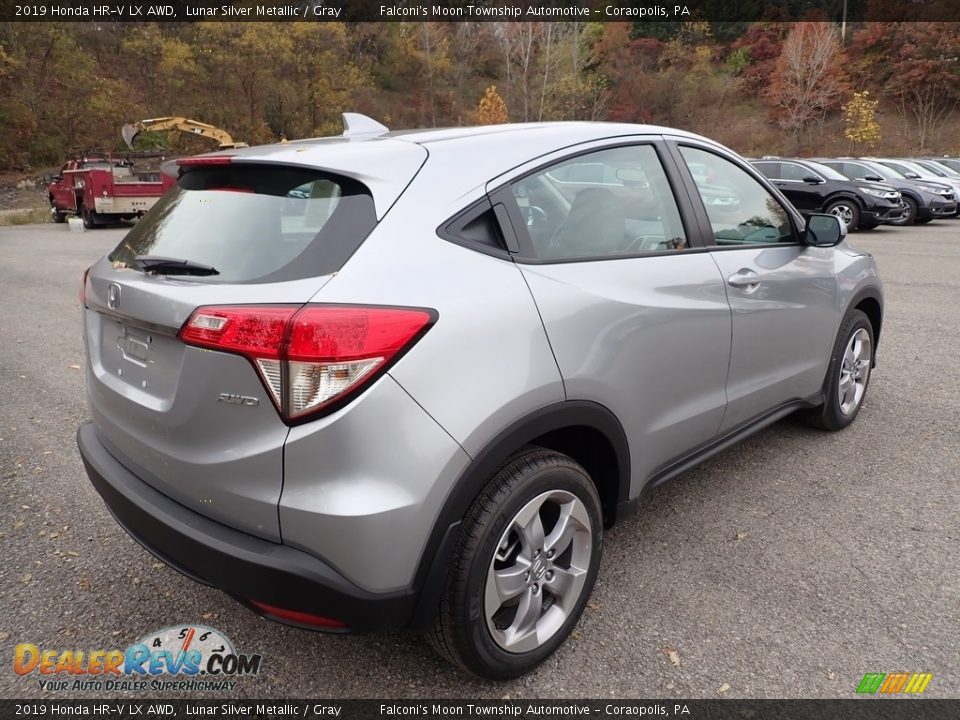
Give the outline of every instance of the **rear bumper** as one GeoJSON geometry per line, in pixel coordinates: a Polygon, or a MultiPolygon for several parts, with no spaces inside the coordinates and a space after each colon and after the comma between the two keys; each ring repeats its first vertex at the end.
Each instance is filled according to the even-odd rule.
{"type": "Polygon", "coordinates": [[[417,598],[413,590],[388,593],[372,593],[356,586],[318,558],[288,546],[275,543],[235,530],[192,511],[153,489],[119,463],[101,443],[94,425],[89,423],[80,427],[77,436],[78,445],[89,478],[116,520],[135,540],[160,559],[191,579],[221,589],[262,616],[308,629],[338,632],[360,632],[403,628],[411,622],[417,598]],[[334,619],[347,627],[321,627],[280,618],[253,605],[254,601],[270,606],[334,619]]]}

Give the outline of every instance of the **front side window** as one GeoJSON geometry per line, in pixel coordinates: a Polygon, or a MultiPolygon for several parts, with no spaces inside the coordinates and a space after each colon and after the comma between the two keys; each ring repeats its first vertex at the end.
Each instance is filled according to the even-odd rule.
{"type": "Polygon", "coordinates": [[[819,162],[809,161],[809,165],[815,172],[817,174],[831,180],[846,181],[848,178],[836,170],[834,166],[827,165],[819,162]]]}
{"type": "Polygon", "coordinates": [[[860,180],[864,180],[867,175],[877,175],[876,171],[872,171],[867,167],[854,163],[843,163],[843,171],[845,175],[852,179],[860,180]]]}
{"type": "Polygon", "coordinates": [[[585,259],[687,249],[688,242],[674,195],[655,149],[648,144],[602,150],[568,159],[512,183],[511,190],[528,230],[536,258],[548,260],[579,258],[585,259]]]}
{"type": "Polygon", "coordinates": [[[714,181],[707,183],[694,174],[694,180],[705,207],[718,245],[762,244],[797,241],[788,213],[781,203],[756,179],[731,161],[709,152],[689,146],[680,146],[680,152],[688,167],[692,164],[704,165],[710,168],[714,181]]]}
{"type": "Polygon", "coordinates": [[[781,163],[781,179],[799,182],[804,182],[806,177],[817,177],[816,173],[798,164],[797,163],[781,163]]]}

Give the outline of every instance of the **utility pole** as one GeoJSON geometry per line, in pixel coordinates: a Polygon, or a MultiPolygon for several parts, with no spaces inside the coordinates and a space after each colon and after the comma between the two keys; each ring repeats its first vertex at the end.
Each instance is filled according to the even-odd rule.
{"type": "Polygon", "coordinates": [[[841,40],[843,45],[845,45],[846,25],[847,18],[847,14],[848,0],[843,0],[842,18],[841,29],[841,40]]]}

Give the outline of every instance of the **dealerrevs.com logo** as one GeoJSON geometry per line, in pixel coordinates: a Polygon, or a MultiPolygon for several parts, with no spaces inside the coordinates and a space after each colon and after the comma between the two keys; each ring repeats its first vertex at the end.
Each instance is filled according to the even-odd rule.
{"type": "Polygon", "coordinates": [[[200,625],[171,626],[149,634],[125,649],[96,650],[42,649],[32,643],[20,643],[15,647],[13,669],[19,676],[36,676],[41,689],[48,691],[231,691],[237,686],[237,677],[258,675],[262,655],[238,653],[229,639],[218,630],[200,625]]]}
{"type": "Polygon", "coordinates": [[[897,673],[866,673],[856,690],[858,694],[921,694],[925,691],[933,676],[929,673],[910,673],[901,672],[897,673]]]}

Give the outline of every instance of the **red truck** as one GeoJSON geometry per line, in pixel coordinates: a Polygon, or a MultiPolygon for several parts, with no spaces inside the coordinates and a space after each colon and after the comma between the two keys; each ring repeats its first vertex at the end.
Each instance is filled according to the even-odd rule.
{"type": "Polygon", "coordinates": [[[129,159],[102,157],[85,157],[68,161],[56,177],[46,177],[52,216],[55,222],[64,223],[70,213],[82,216],[85,227],[91,228],[141,216],[149,210],[163,194],[175,184],[175,178],[159,171],[137,172],[129,159]]]}

